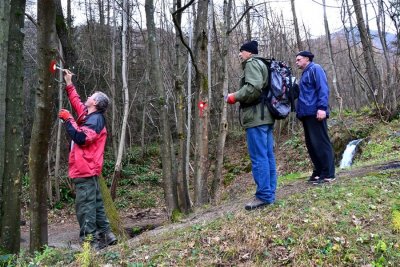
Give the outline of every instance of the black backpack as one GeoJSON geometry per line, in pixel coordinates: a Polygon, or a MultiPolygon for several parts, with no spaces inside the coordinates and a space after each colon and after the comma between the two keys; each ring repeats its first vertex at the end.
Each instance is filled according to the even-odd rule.
{"type": "MultiPolygon", "coordinates": [[[[253,103],[240,106],[244,107],[256,105],[261,102],[268,107],[268,109],[273,117],[278,120],[286,118],[291,111],[295,111],[294,104],[295,99],[298,98],[299,92],[299,88],[291,74],[291,68],[284,62],[275,60],[274,58],[270,59],[259,57],[254,58],[261,61],[267,66],[268,72],[268,83],[263,89],[259,100],[253,103]]],[[[264,108],[261,111],[261,119],[264,119],[264,108]]]]}

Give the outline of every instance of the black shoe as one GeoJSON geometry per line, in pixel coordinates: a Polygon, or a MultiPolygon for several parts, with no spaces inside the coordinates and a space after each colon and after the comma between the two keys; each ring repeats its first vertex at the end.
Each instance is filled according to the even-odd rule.
{"type": "Polygon", "coordinates": [[[98,237],[99,243],[106,245],[104,246],[116,245],[118,241],[115,235],[110,231],[106,233],[99,233],[99,239],[98,237]]]}
{"type": "Polygon", "coordinates": [[[316,180],[318,181],[313,182],[314,185],[317,185],[325,183],[331,183],[337,179],[334,177],[330,178],[326,178],[316,180]]]}
{"type": "Polygon", "coordinates": [[[93,250],[98,251],[106,247],[105,245],[101,243],[96,240],[97,241],[92,241],[91,240],[90,245],[93,250]]]}
{"type": "Polygon", "coordinates": [[[309,184],[310,183],[318,182],[320,179],[320,177],[318,176],[310,176],[308,180],[309,184]]]}
{"type": "Polygon", "coordinates": [[[331,177],[333,178],[324,178],[324,181],[328,183],[334,182],[336,179],[336,177],[331,177]]]}
{"type": "Polygon", "coordinates": [[[253,200],[245,205],[245,209],[248,210],[252,210],[263,207],[264,206],[271,204],[272,203],[268,203],[261,200],[256,197],[253,200]]]}
{"type": "Polygon", "coordinates": [[[310,182],[314,185],[318,185],[322,184],[326,182],[325,179],[318,179],[316,180],[312,182],[310,182]]]}

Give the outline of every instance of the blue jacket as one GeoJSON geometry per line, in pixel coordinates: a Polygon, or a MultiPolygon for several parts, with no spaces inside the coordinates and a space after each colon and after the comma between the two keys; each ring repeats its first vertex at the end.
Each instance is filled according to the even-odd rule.
{"type": "Polygon", "coordinates": [[[312,62],[310,62],[305,69],[304,69],[299,83],[300,91],[296,109],[297,117],[300,118],[307,116],[316,116],[317,110],[323,110],[327,112],[327,118],[329,115],[328,103],[329,101],[329,88],[325,72],[321,66],[312,62]]]}

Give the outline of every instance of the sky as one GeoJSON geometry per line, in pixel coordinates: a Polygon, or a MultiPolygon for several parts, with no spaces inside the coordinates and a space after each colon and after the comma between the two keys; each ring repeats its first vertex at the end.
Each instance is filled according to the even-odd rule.
{"type": "MultiPolygon", "coordinates": [[[[317,36],[324,35],[325,33],[323,18],[323,5],[322,7],[323,0],[295,0],[296,15],[298,20],[299,26],[303,24],[308,28],[313,36],[317,36]]],[[[341,18],[341,7],[343,0],[325,0],[328,24],[331,33],[339,31],[343,28],[341,18]]],[[[369,25],[371,30],[376,30],[375,12],[371,4],[367,5],[368,18],[370,22],[369,25]]],[[[290,0],[272,1],[272,5],[276,6],[277,10],[287,10],[291,12],[290,7],[290,0]]],[[[389,27],[388,31],[395,33],[394,29],[389,27]]],[[[388,18],[386,21],[389,26],[391,22],[388,18]]],[[[287,15],[292,19],[292,13],[287,15]]],[[[352,4],[352,0],[348,0],[350,5],[352,4]]],[[[364,14],[364,19],[366,18],[364,14]]]]}
{"type": "MultiPolygon", "coordinates": [[[[323,9],[322,4],[323,0],[295,0],[296,10],[299,26],[302,27],[303,23],[310,32],[313,38],[325,34],[323,19],[323,9]]],[[[340,16],[340,9],[342,0],[325,0],[327,8],[326,8],[329,26],[331,34],[342,29],[342,24],[340,16]]],[[[282,11],[284,16],[287,16],[288,20],[292,19],[291,7],[290,0],[249,0],[249,2],[254,4],[261,3],[266,1],[270,3],[272,8],[279,13],[282,11]]],[[[72,12],[75,17],[75,23],[84,22],[84,7],[75,4],[72,6],[79,7],[72,12]]],[[[369,19],[373,19],[375,16],[374,10],[370,7],[368,9],[368,15],[369,19]]],[[[155,6],[157,7],[161,6],[161,1],[167,1],[165,0],[155,0],[155,6]]],[[[215,5],[222,5],[223,0],[213,0],[215,5]]],[[[369,24],[372,30],[376,29],[375,22],[374,20],[369,24]]],[[[236,5],[243,5],[244,0],[236,0],[236,5]]],[[[72,0],[72,3],[85,2],[81,0],[72,0]]],[[[66,5],[67,0],[61,0],[63,5],[66,5]]],[[[137,1],[144,3],[144,0],[137,1]]],[[[353,0],[349,0],[350,4],[353,0]]],[[[144,14],[144,9],[141,13],[144,14]]],[[[393,28],[392,32],[395,32],[393,28]]]]}

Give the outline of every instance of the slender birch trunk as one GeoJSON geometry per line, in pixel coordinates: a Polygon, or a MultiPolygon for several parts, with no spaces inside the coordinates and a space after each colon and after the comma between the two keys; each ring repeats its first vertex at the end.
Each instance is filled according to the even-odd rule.
{"type": "Polygon", "coordinates": [[[326,12],[326,0],[323,0],[323,4],[324,24],[326,40],[326,44],[328,49],[329,58],[333,73],[333,81],[332,79],[336,100],[338,101],[339,105],[339,117],[341,116],[343,101],[342,97],[340,95],[337,82],[337,73],[336,66],[335,62],[333,58],[332,47],[331,38],[326,12]]]}
{"type": "Polygon", "coordinates": [[[116,0],[113,0],[113,6],[112,4],[113,14],[112,38],[111,47],[111,88],[110,88],[112,100],[111,103],[112,110],[111,129],[111,134],[113,153],[116,160],[118,156],[118,145],[117,141],[116,122],[116,87],[115,68],[116,70],[115,63],[115,54],[116,32],[116,9],[115,4],[116,0]]]}
{"type": "Polygon", "coordinates": [[[123,120],[122,124],[120,137],[117,157],[114,172],[111,188],[111,195],[114,200],[116,196],[116,191],[121,174],[122,168],[122,159],[124,151],[126,132],[129,108],[129,96],[127,78],[127,38],[128,18],[127,14],[128,6],[127,0],[123,0],[123,17],[122,42],[122,80],[123,86],[122,90],[124,94],[123,101],[123,120]]]}
{"type": "MultiPolygon", "coordinates": [[[[60,201],[60,195],[59,182],[60,174],[59,176],[60,164],[60,158],[61,138],[62,124],[61,120],[58,120],[57,128],[56,147],[55,163],[54,178],[55,178],[54,185],[56,193],[56,202],[60,201]]],[[[63,95],[64,85],[62,81],[63,81],[63,72],[60,70],[58,73],[58,81],[59,79],[58,88],[58,106],[60,110],[63,106],[63,95]]],[[[63,52],[61,42],[59,42],[59,53],[63,56],[63,52]]],[[[61,60],[59,64],[61,69],[63,69],[64,68],[63,63],[61,60]]]]}
{"type": "MultiPolygon", "coordinates": [[[[216,204],[219,199],[219,194],[220,190],[224,156],[224,152],[225,142],[227,134],[228,129],[227,112],[227,104],[225,101],[221,101],[221,109],[222,111],[220,119],[219,132],[216,155],[216,161],[217,161],[213,179],[210,193],[213,204],[216,204]]],[[[228,2],[224,1],[224,21],[222,45],[222,59],[223,71],[220,77],[223,80],[222,93],[224,96],[228,94],[229,79],[228,70],[228,58],[227,60],[230,37],[228,31],[231,26],[231,15],[233,0],[229,0],[228,2]]]]}

